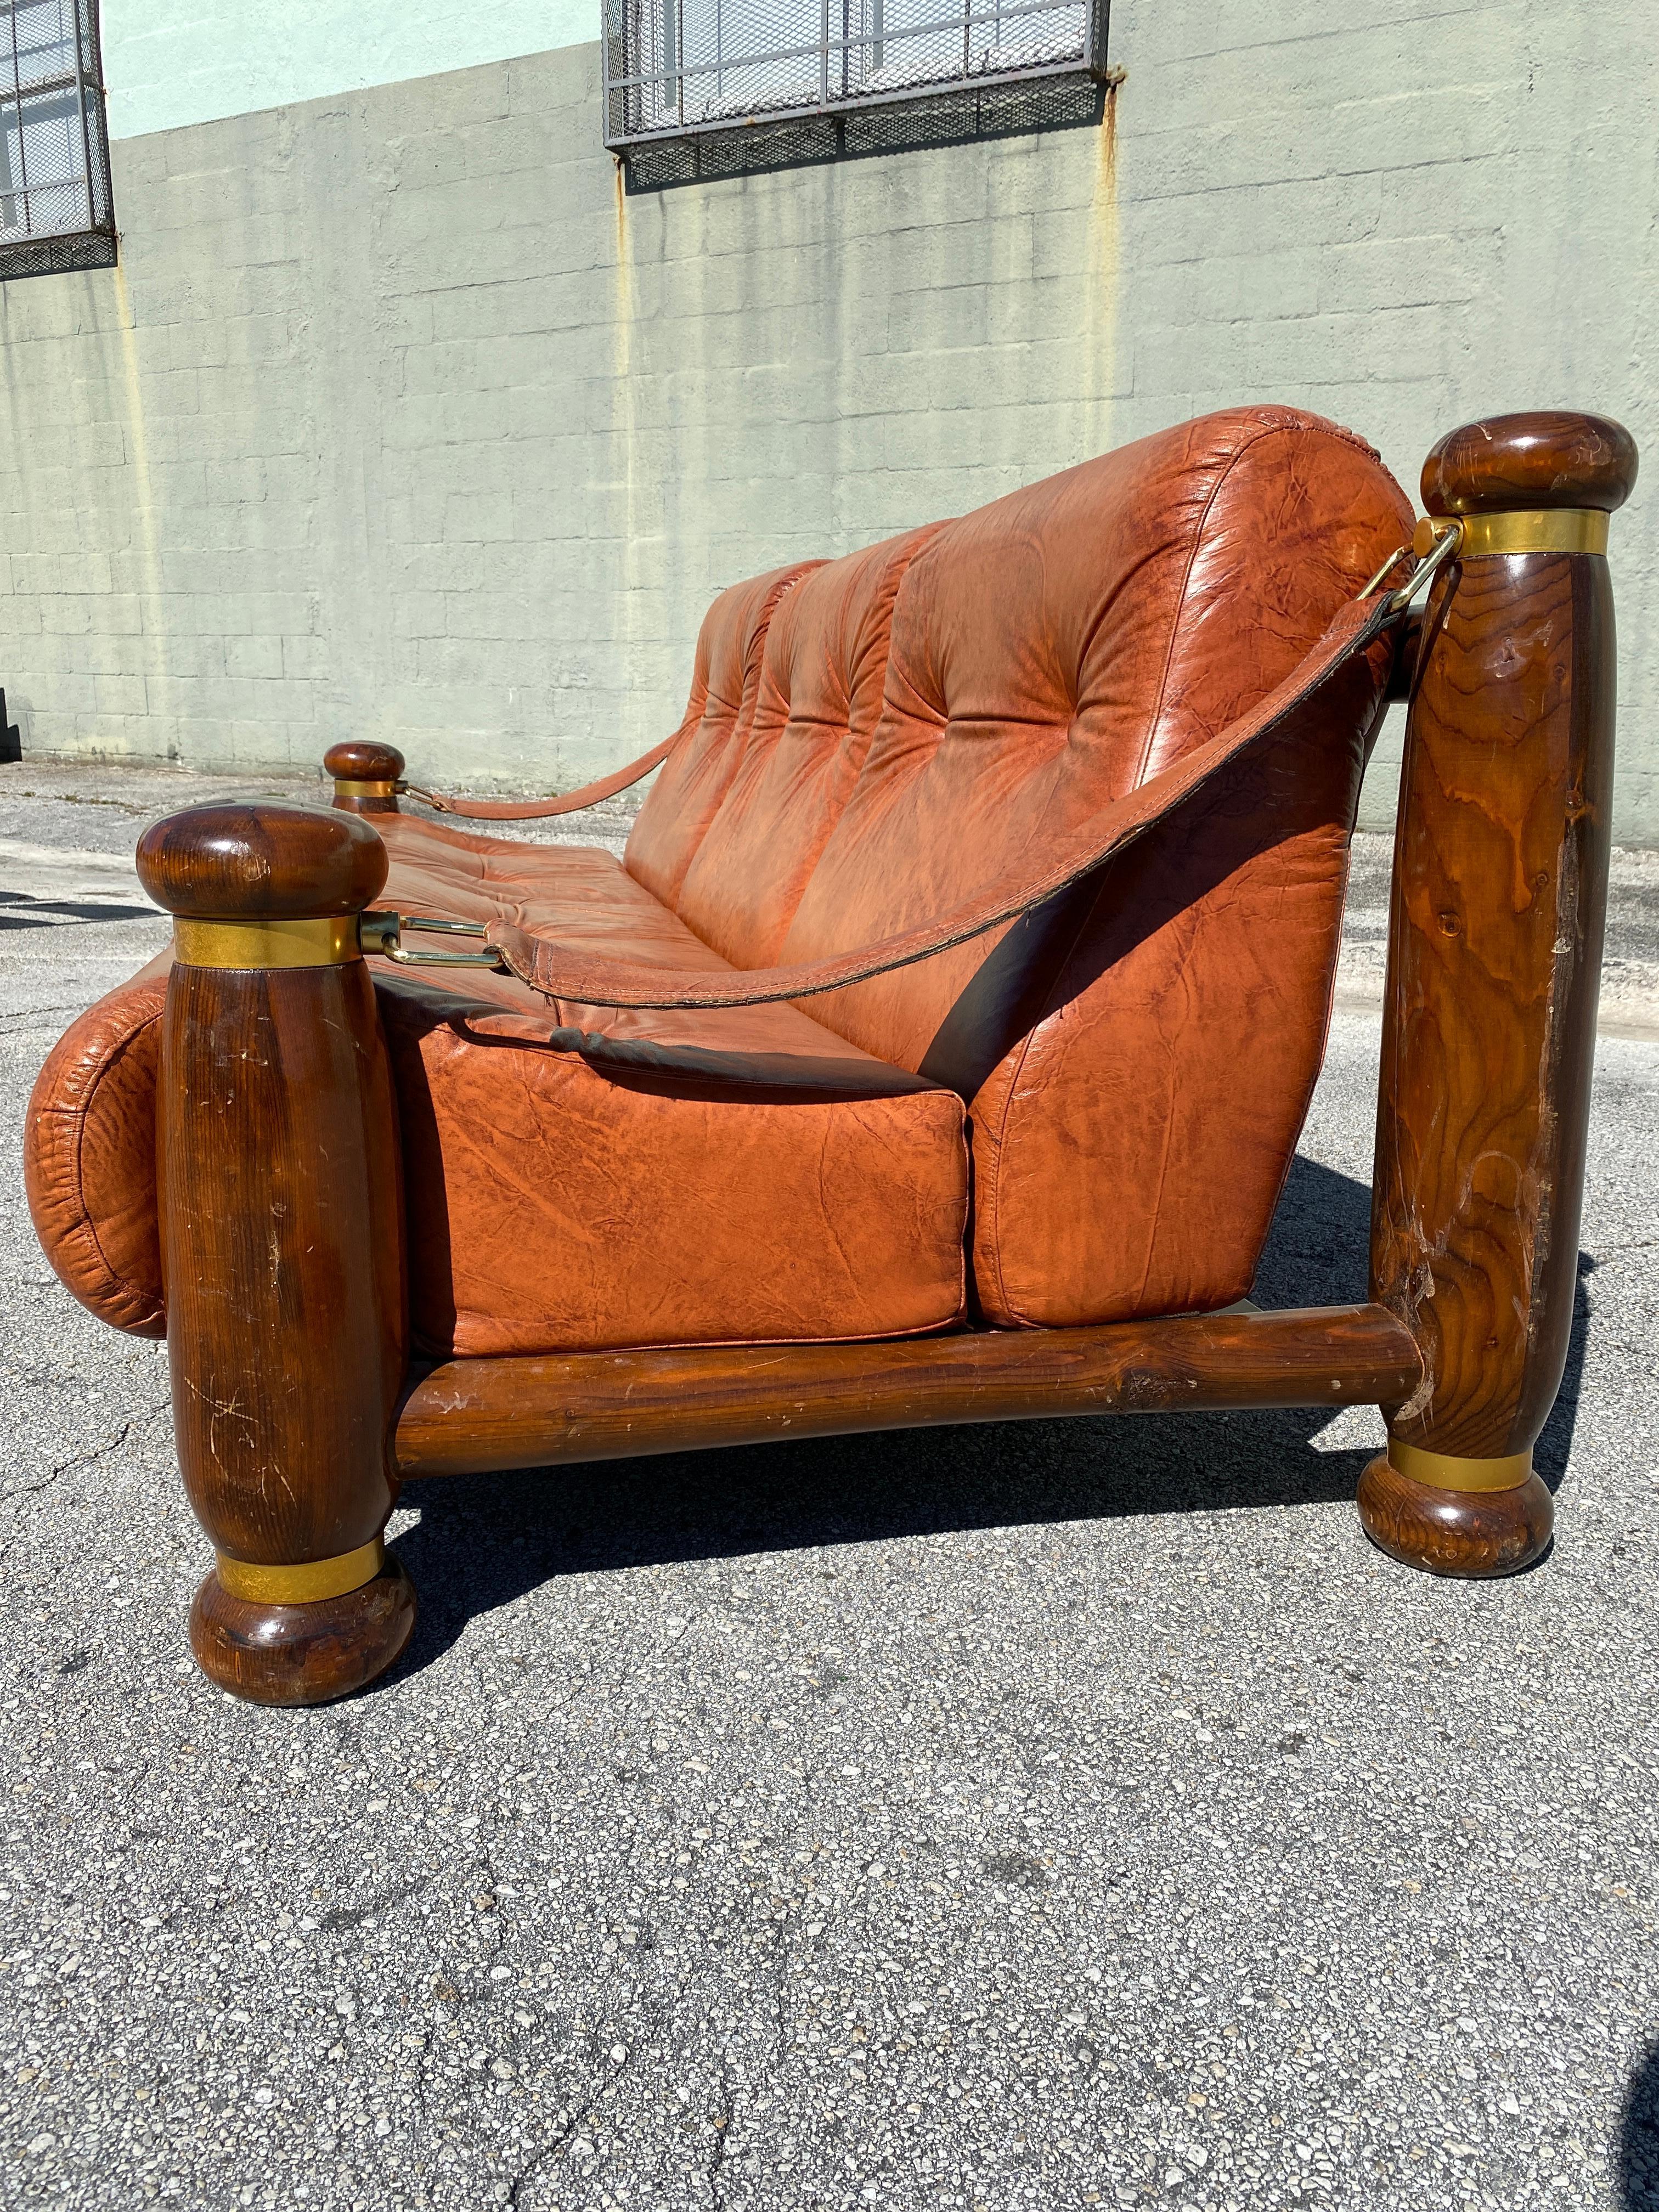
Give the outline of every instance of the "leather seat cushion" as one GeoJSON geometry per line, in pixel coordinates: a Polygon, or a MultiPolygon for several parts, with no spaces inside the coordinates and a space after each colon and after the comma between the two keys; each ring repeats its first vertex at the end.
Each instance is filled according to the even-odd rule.
{"type": "MultiPolygon", "coordinates": [[[[406,1191],[410,1322],[416,1351],[430,1356],[532,1353],[679,1344],[852,1339],[926,1332],[951,1325],[963,1311],[969,1175],[964,1109],[957,1096],[852,1047],[791,1006],[659,1014],[550,1005],[510,976],[401,969],[371,962],[395,1079],[406,1191]]],[[[80,1018],[46,1063],[28,1119],[27,1167],[30,1204],[44,1248],[69,1288],[100,1316],[131,1331],[163,1333],[155,1176],[155,1099],[165,959],[80,1018]]],[[[637,959],[720,969],[726,965],[603,851],[489,840],[398,816],[378,820],[393,862],[382,903],[451,919],[483,919],[496,910],[637,959]]]]}
{"type": "MultiPolygon", "coordinates": [[[[400,1107],[409,1205],[412,1328],[422,1350],[475,1355],[690,1343],[852,1339],[908,1334],[950,1325],[963,1310],[969,1173],[964,1109],[956,1096],[850,1046],[793,1006],[656,1012],[549,1004],[514,979],[481,972],[449,988],[406,970],[382,981],[381,1004],[400,1107]]],[[[464,920],[499,911],[569,942],[593,940],[634,960],[720,971],[727,965],[606,854],[588,848],[505,844],[398,816],[378,823],[392,855],[385,903],[464,920]]]]}

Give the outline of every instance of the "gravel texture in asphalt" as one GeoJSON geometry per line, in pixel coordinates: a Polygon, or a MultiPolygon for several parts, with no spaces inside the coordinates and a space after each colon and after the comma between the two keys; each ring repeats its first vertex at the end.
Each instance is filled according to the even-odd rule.
{"type": "MultiPolygon", "coordinates": [[[[867,1437],[411,1487],[393,1526],[423,1608],[408,1659],[368,1695],[324,1711],[268,1712],[233,1703],[194,1673],[183,1625],[208,1549],[185,1506],[172,1451],[164,1348],[106,1331],[58,1288],[29,1231],[18,1174],[21,1111],[35,1069],[71,1016],[165,941],[128,868],[141,819],[228,781],[9,768],[0,862],[1,1612],[0,2201],[8,2204],[629,2212],[1026,2207],[1659,2208],[1655,1768],[1659,1044],[1634,1021],[1601,1042],[1578,1313],[1566,1385],[1539,1455],[1560,1498],[1558,1544],[1537,1571],[1498,1585],[1443,1584],[1398,1568],[1365,1546],[1350,1501],[1381,1425],[1374,1412],[1079,1421],[867,1437]]],[[[1377,1020],[1365,1004],[1363,921],[1356,968],[1255,1294],[1270,1304],[1363,1296],[1377,1020]]],[[[1648,867],[1638,860],[1617,958],[1644,961],[1648,867]]],[[[1356,912],[1375,918],[1379,860],[1370,852],[1356,912]]]]}

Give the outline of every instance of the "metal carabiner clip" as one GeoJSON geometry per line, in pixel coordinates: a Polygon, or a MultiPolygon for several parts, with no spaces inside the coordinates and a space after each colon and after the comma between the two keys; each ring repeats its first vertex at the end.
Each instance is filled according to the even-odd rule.
{"type": "Polygon", "coordinates": [[[1382,564],[1358,596],[1368,599],[1408,551],[1416,552],[1418,541],[1427,538],[1426,550],[1407,582],[1388,596],[1387,611],[1391,618],[1401,616],[1437,572],[1461,548],[1465,533],[1462,517],[1425,517],[1419,523],[1411,547],[1401,547],[1382,564]]]}
{"type": "Polygon", "coordinates": [[[359,915],[359,943],[364,953],[375,952],[399,964],[489,969],[501,973],[509,972],[501,955],[492,949],[478,953],[417,951],[406,949],[401,942],[404,929],[480,939],[484,935],[484,925],[374,910],[359,915]]]}

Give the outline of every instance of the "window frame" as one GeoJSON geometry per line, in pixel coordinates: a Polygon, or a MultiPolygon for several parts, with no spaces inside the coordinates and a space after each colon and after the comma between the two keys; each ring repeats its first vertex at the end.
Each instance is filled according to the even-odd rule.
{"type": "Polygon", "coordinates": [[[25,227],[0,228],[0,281],[115,265],[118,257],[118,234],[114,217],[98,0],[60,0],[60,37],[70,66],[31,84],[23,81],[18,43],[18,16],[40,0],[0,0],[0,24],[9,28],[10,52],[0,46],[0,202],[21,202],[25,227]],[[32,109],[40,110],[70,94],[75,105],[67,120],[71,147],[78,134],[82,161],[78,174],[52,180],[52,186],[29,185],[24,133],[32,109]],[[33,229],[30,194],[64,185],[82,187],[87,221],[68,229],[33,229]],[[14,179],[7,159],[6,124],[15,129],[21,176],[14,179]],[[65,15],[73,27],[62,29],[65,15]]]}
{"type": "MultiPolygon", "coordinates": [[[[1048,102],[1057,124],[1099,119],[1104,92],[1117,78],[1107,63],[1108,0],[1081,0],[1084,31],[1076,53],[996,70],[971,69],[869,92],[831,84],[854,46],[874,46],[879,69],[883,45],[897,44],[905,33],[883,27],[883,0],[873,0],[870,33],[832,34],[830,0],[820,0],[821,36],[813,46],[685,64],[684,0],[603,0],[605,143],[628,167],[630,185],[690,181],[693,174],[730,174],[868,151],[1002,134],[1007,130],[1045,127],[1040,89],[1048,85],[1060,100],[1048,102]],[[757,68],[776,58],[811,58],[818,63],[818,96],[712,117],[684,118],[685,79],[721,69],[757,68]],[[641,88],[672,76],[679,82],[681,113],[665,126],[647,127],[640,114],[641,88]],[[634,51],[647,24],[662,52],[661,67],[634,51]],[[718,143],[727,158],[709,162],[701,150],[718,143]],[[1086,101],[1066,100],[1066,91],[1085,92],[1086,101]]],[[[965,51],[971,28],[996,15],[1052,13],[1037,0],[1020,0],[1000,11],[973,0],[944,0],[930,11],[963,30],[965,51]]]]}

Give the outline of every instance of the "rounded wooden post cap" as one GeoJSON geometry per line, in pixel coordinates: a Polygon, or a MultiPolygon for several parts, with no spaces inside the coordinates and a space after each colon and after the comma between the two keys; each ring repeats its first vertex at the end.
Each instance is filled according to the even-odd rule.
{"type": "Polygon", "coordinates": [[[395,782],[404,775],[406,763],[401,752],[391,745],[370,740],[346,740],[332,745],[324,756],[324,769],[334,780],[358,782],[395,782]]]}
{"type": "Polygon", "coordinates": [[[327,917],[356,914],[371,903],[384,885],[389,865],[386,848],[368,822],[349,813],[274,802],[195,807],[164,818],[146,830],[137,847],[137,872],[146,890],[165,910],[183,917],[225,920],[249,917],[327,917]]]}
{"type": "Polygon", "coordinates": [[[1437,442],[1425,462],[1421,482],[1423,502],[1428,514],[1459,515],[1504,510],[1595,509],[1611,514],[1623,504],[1637,480],[1638,449],[1629,432],[1610,418],[1565,411],[1547,410],[1489,418],[1454,429],[1437,442]]]}

